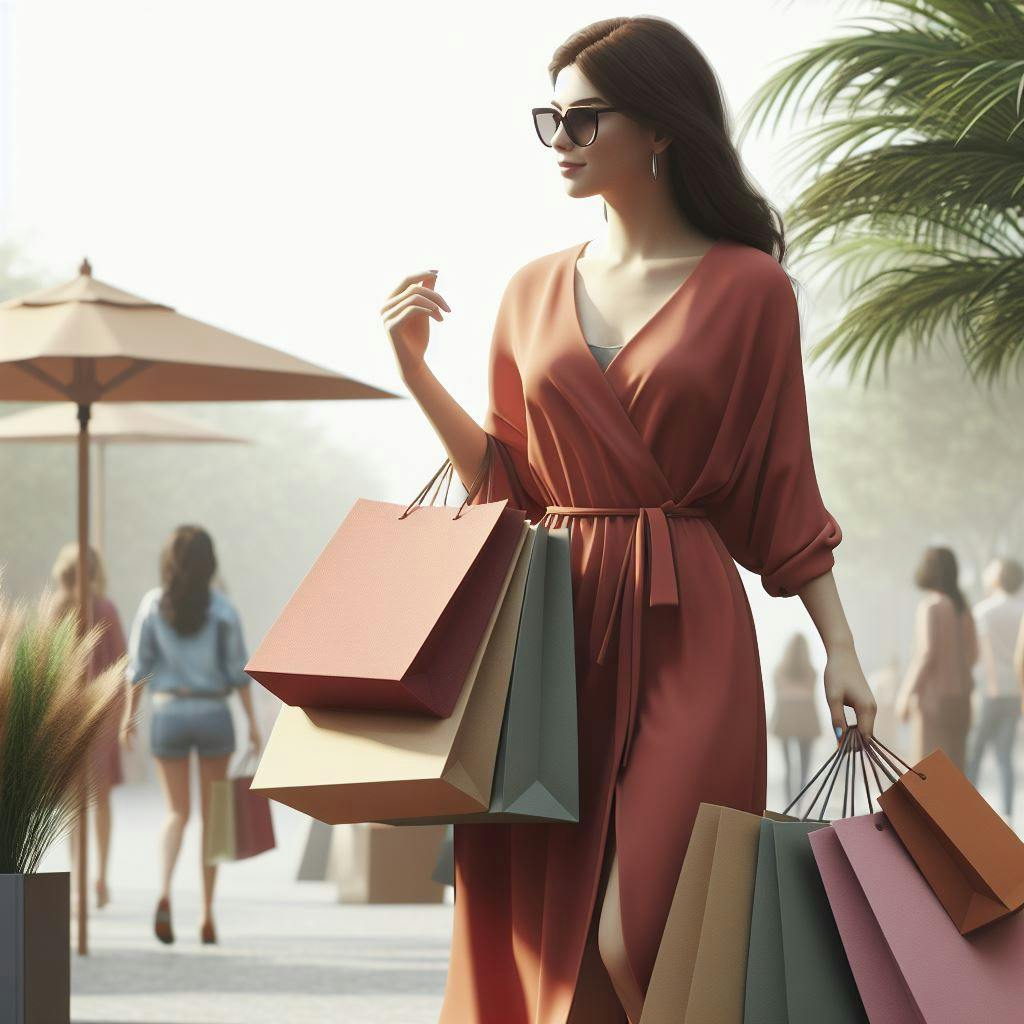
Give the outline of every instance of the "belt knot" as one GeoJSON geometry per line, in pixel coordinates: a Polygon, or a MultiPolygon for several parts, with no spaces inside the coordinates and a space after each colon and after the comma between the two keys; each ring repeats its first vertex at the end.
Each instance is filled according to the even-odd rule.
{"type": "Polygon", "coordinates": [[[616,619],[620,621],[620,646],[624,646],[628,665],[629,705],[622,765],[627,763],[634,729],[638,702],[642,633],[642,608],[646,577],[650,576],[648,605],[678,605],[680,600],[675,560],[667,517],[706,517],[706,511],[698,506],[686,506],[671,498],[656,505],[630,508],[548,505],[545,516],[634,516],[636,520],[631,540],[626,546],[606,627],[595,660],[600,664],[604,663],[616,619]],[[629,622],[620,614],[627,580],[632,577],[632,607],[629,622]]]}

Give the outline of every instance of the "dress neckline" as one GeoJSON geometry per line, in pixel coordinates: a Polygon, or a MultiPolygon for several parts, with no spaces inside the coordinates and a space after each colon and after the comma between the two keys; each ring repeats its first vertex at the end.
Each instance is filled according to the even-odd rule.
{"type": "MultiPolygon", "coordinates": [[[[598,367],[603,376],[606,376],[638,339],[642,337],[665,313],[687,289],[688,286],[708,261],[713,252],[723,244],[725,240],[721,238],[715,240],[699,259],[690,272],[651,317],[628,339],[619,345],[617,353],[602,370],[598,367]]],[[[587,340],[580,322],[577,304],[576,273],[577,263],[585,248],[594,239],[588,239],[569,251],[571,255],[569,262],[570,282],[569,292],[571,305],[571,313],[576,336],[587,350],[588,359],[593,363],[593,357],[589,351],[591,345],[587,340]]],[[[606,346],[592,346],[599,348],[606,346]]]]}

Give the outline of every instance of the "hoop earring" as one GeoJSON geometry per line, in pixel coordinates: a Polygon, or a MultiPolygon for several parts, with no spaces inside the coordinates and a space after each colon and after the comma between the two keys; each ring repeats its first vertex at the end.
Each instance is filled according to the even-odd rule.
{"type": "Polygon", "coordinates": [[[655,150],[652,154],[651,169],[652,179],[657,181],[658,173],[657,157],[657,153],[655,150]]]}

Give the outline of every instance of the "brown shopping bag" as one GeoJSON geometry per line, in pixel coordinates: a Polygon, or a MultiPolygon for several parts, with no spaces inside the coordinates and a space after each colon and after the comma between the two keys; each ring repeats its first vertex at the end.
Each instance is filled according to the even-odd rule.
{"type": "Polygon", "coordinates": [[[911,857],[962,936],[1019,910],[1024,904],[1024,843],[970,783],[945,752],[939,747],[911,768],[884,745],[875,741],[871,745],[875,753],[893,772],[893,783],[877,800],[911,857]],[[899,775],[901,765],[908,770],[899,775]]]}
{"type": "Polygon", "coordinates": [[[535,531],[524,521],[520,526],[519,545],[452,714],[443,719],[359,710],[328,710],[283,706],[276,720],[253,781],[253,789],[325,822],[338,824],[427,817],[443,822],[444,816],[486,810],[489,804],[499,735],[510,681],[512,664],[535,531]]]}
{"type": "Polygon", "coordinates": [[[702,803],[699,808],[645,998],[640,1024],[692,1024],[709,1021],[742,1023],[746,967],[761,817],[728,807],[702,803]]]}
{"type": "Polygon", "coordinates": [[[263,794],[251,792],[252,770],[256,763],[256,752],[251,746],[228,777],[211,783],[209,816],[204,851],[205,862],[209,864],[245,859],[274,848],[276,844],[273,828],[269,801],[263,794]]]}
{"type": "Polygon", "coordinates": [[[252,655],[245,671],[287,704],[306,708],[361,709],[446,717],[452,713],[517,548],[526,512],[512,508],[506,500],[466,505],[483,480],[492,451],[490,444],[481,471],[460,508],[419,504],[432,485],[450,481],[454,472],[448,459],[408,507],[359,498],[252,655]]]}

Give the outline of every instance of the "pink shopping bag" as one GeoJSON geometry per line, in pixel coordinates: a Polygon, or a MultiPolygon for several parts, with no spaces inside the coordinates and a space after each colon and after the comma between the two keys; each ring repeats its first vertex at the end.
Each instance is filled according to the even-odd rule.
{"type": "Polygon", "coordinates": [[[1024,917],[1016,913],[962,936],[882,812],[840,819],[808,836],[861,997],[872,1024],[1012,1024],[1024,1020],[1024,917]]]}

